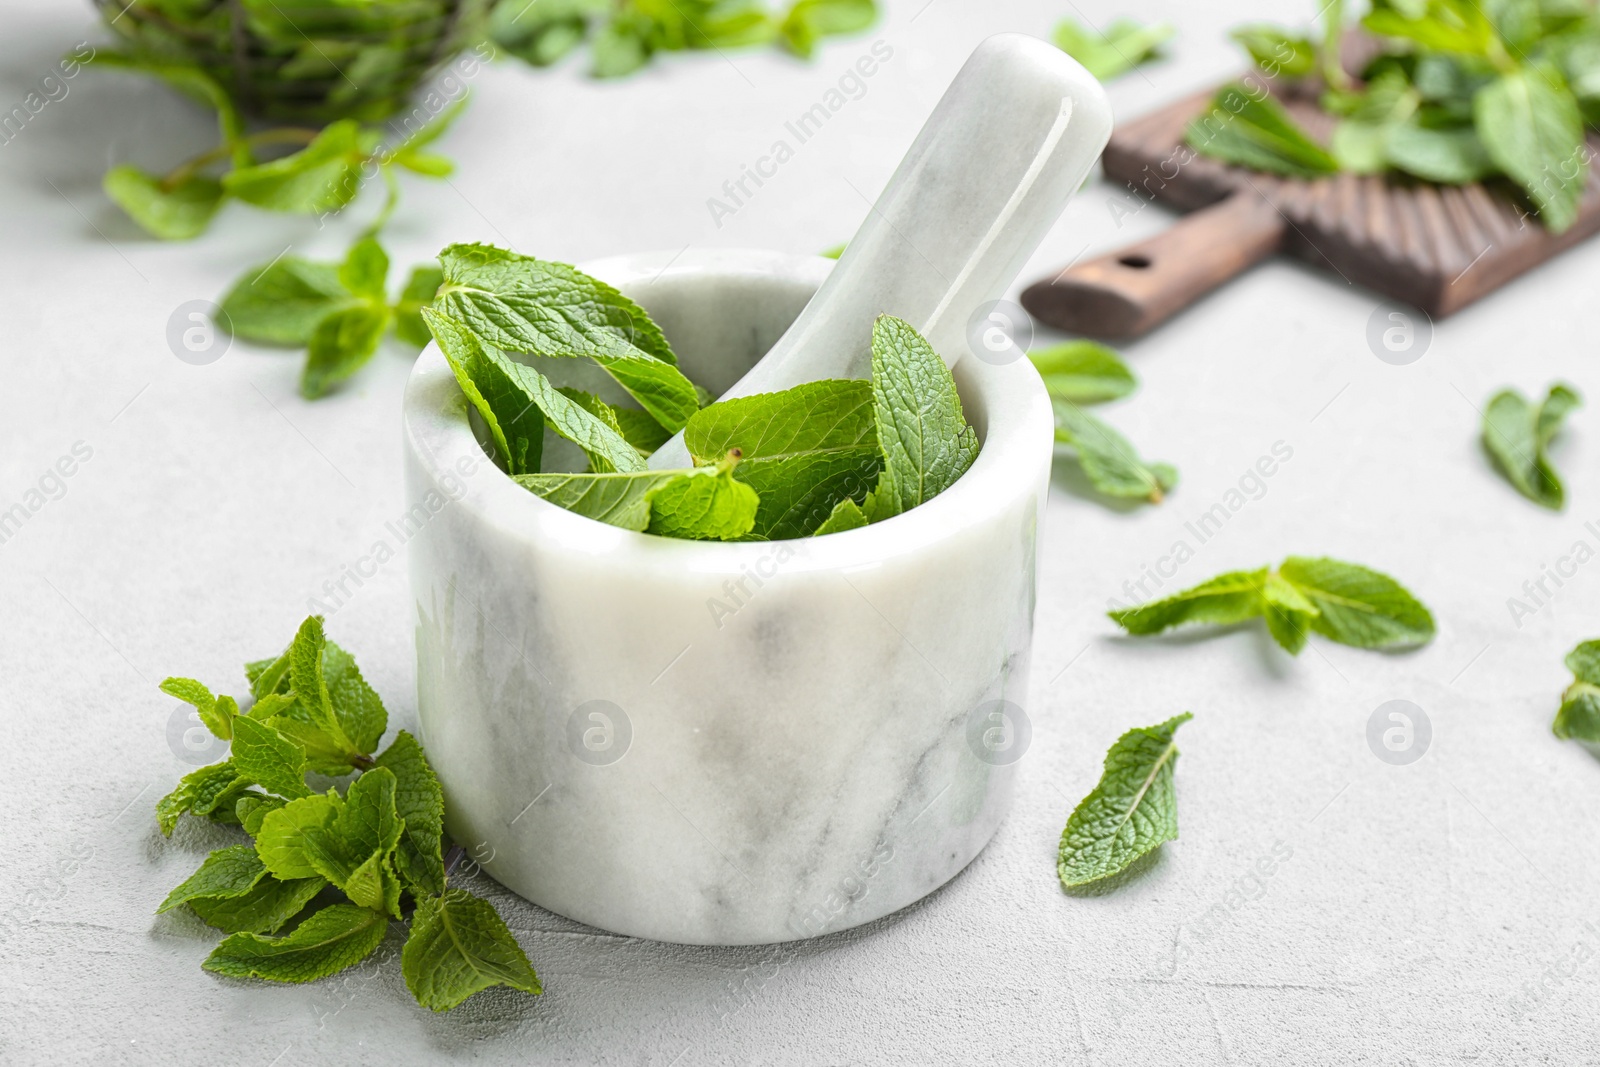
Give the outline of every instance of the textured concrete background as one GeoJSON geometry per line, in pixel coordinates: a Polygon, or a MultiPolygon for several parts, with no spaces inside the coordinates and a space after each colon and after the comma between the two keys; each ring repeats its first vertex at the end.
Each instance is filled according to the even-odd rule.
{"type": "MultiPolygon", "coordinates": [[[[154,688],[170,672],[238,690],[240,663],[281,648],[321,585],[368,549],[401,510],[397,409],[409,357],[388,349],[340,396],[310,405],[295,396],[299,357],[239,345],[209,367],[180,363],[164,340],[169,316],[185,301],[214,298],[241,269],[284,249],[335,259],[375,203],[328,227],[230,207],[205,239],[181,247],[144,240],[103,199],[97,180],[110,161],[168,164],[211,143],[211,120],[134,78],[84,73],[0,152],[0,276],[6,343],[0,390],[0,507],[18,500],[78,441],[93,454],[0,550],[0,856],[0,1058],[9,1063],[277,1064],[441,1062],[615,1064],[1071,1063],[1568,1064],[1596,1061],[1600,765],[1548,733],[1572,644],[1600,632],[1600,564],[1580,567],[1551,602],[1517,624],[1506,603],[1581,539],[1600,546],[1596,408],[1579,411],[1559,451],[1573,503],[1559,516],[1524,503],[1490,472],[1477,446],[1477,405],[1505,383],[1533,391],[1562,376],[1600,402],[1598,245],[1583,248],[1439,326],[1423,359],[1404,367],[1379,362],[1364,340],[1375,296],[1288,262],[1261,268],[1129,351],[1145,387],[1106,413],[1150,456],[1179,464],[1184,483],[1164,506],[1109,511],[1061,470],[1044,534],[1030,749],[1015,810],[989,848],[944,891],[872,927],[818,942],[769,949],[687,949],[610,936],[498,896],[547,985],[542,999],[487,993],[445,1018],[418,1009],[399,982],[396,939],[358,977],[291,989],[218,980],[199,969],[215,933],[153,907],[223,836],[189,824],[168,843],[156,833],[150,805],[187,767],[168,746],[172,702],[154,688]],[[1101,610],[1182,539],[1196,551],[1167,587],[1295,553],[1332,553],[1398,575],[1437,612],[1438,640],[1410,656],[1373,655],[1319,641],[1291,660],[1256,629],[1137,643],[1115,637],[1101,610]],[[1052,872],[1057,835],[1117,733],[1190,709],[1178,772],[1182,834],[1144,874],[1106,896],[1065,897],[1052,872]],[[1432,721],[1431,747],[1409,767],[1381,762],[1365,741],[1368,716],[1389,699],[1413,700],[1432,721]],[[1279,441],[1293,456],[1203,545],[1186,529],[1279,441]]],[[[1226,74],[1238,62],[1222,30],[1249,17],[1309,16],[1310,4],[1166,2],[896,0],[879,30],[827,46],[811,66],[764,52],[670,60],[616,85],[504,64],[477,75],[478,99],[445,146],[462,166],[448,185],[411,181],[389,239],[398,265],[423,260],[451,240],[489,240],[564,261],[643,249],[740,244],[809,252],[848,238],[972,43],[995,30],[1048,31],[1058,16],[1171,18],[1182,30],[1172,58],[1114,84],[1117,111],[1130,116],[1226,74]],[[879,38],[895,51],[867,88],[720,229],[705,204],[879,38]]],[[[415,724],[406,570],[396,559],[329,620],[388,703],[395,726],[415,724]]],[[[74,41],[101,38],[86,4],[30,0],[6,5],[0,106],[17,104],[74,41]]],[[[1168,216],[1095,183],[1073,203],[1028,274],[1160,229],[1168,216]]]]}

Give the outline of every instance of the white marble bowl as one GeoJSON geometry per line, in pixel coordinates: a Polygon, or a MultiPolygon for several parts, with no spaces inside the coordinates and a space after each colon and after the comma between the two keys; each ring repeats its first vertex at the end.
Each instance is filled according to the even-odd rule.
{"type": "MultiPolygon", "coordinates": [[[[611,527],[563,510],[523,490],[485,459],[446,361],[432,345],[419,357],[403,401],[411,578],[417,609],[418,697],[423,740],[448,796],[447,829],[504,885],[546,909],[616,933],[691,944],[752,944],[797,939],[851,927],[907,906],[951,879],[983,848],[1007,811],[1029,730],[1025,711],[1035,590],[1035,553],[1052,452],[1052,415],[1040,378],[1026,359],[997,367],[966,357],[954,369],[967,414],[983,443],[974,465],[958,483],[926,505],[868,528],[802,541],[721,544],[667,539],[611,527]]],[[[832,261],[750,250],[614,258],[585,266],[643,305],[662,326],[690,377],[716,392],[737,379],[784,331],[826,276],[832,261]]]]}

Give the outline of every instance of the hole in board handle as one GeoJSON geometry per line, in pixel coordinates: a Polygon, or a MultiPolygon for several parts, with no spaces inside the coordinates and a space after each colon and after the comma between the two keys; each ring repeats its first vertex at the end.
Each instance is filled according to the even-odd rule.
{"type": "Polygon", "coordinates": [[[1129,268],[1142,270],[1147,269],[1152,265],[1152,261],[1146,256],[1138,254],[1132,254],[1118,258],[1118,263],[1129,268]]]}

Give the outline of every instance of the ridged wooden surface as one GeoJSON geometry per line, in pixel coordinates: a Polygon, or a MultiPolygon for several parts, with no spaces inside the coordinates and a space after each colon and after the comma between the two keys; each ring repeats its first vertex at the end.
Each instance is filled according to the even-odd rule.
{"type": "MultiPolygon", "coordinates": [[[[1497,183],[1446,188],[1399,177],[1341,174],[1317,180],[1288,179],[1228,165],[1193,152],[1184,145],[1184,127],[1207,107],[1215,92],[1205,91],[1123,125],[1115,131],[1103,157],[1107,177],[1184,211],[1206,206],[1242,190],[1257,192],[1278,208],[1289,225],[1284,250],[1339,273],[1348,283],[1365,286],[1442,316],[1452,312],[1600,230],[1600,173],[1593,162],[1577,222],[1563,234],[1551,234],[1510,187],[1497,183]]],[[[1309,100],[1288,98],[1282,102],[1313,136],[1326,137],[1334,121],[1309,100]]],[[[1600,160],[1600,139],[1590,136],[1590,151],[1600,160]]]]}

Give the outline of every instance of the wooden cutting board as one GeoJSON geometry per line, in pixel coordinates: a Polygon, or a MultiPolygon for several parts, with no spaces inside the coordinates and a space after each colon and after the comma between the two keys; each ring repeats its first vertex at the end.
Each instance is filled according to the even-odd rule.
{"type": "MultiPolygon", "coordinates": [[[[1419,308],[1436,318],[1448,315],[1600,230],[1600,161],[1592,164],[1577,223],[1560,235],[1550,234],[1515,192],[1500,182],[1453,187],[1438,186],[1401,177],[1340,174],[1313,180],[1289,179],[1229,165],[1194,153],[1184,142],[1185,124],[1208,108],[1216,93],[1207,90],[1117,128],[1102,158],[1106,176],[1144,199],[1153,199],[1190,214],[1159,235],[1091,261],[1076,263],[1031,285],[1022,295],[1022,304],[1038,321],[1077,334],[1118,340],[1141,335],[1216,287],[1274,253],[1284,252],[1331,270],[1344,280],[1419,308]]],[[[1309,98],[1282,96],[1278,99],[1312,136],[1325,142],[1334,122],[1309,98]]],[[[1590,135],[1591,158],[1600,159],[1600,140],[1590,135]]]]}

